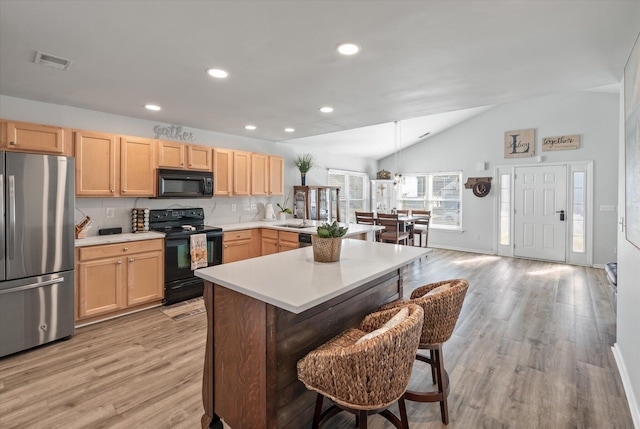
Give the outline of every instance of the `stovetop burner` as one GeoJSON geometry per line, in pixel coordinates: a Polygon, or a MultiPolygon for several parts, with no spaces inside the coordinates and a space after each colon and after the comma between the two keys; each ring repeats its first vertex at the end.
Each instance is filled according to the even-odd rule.
{"type": "Polygon", "coordinates": [[[204,210],[201,208],[186,208],[184,209],[171,209],[151,210],[149,226],[150,230],[154,231],[163,232],[168,236],[187,235],[199,233],[204,233],[217,232],[222,233],[222,228],[204,225],[204,210]],[[183,229],[183,226],[193,226],[195,230],[183,229]]]}

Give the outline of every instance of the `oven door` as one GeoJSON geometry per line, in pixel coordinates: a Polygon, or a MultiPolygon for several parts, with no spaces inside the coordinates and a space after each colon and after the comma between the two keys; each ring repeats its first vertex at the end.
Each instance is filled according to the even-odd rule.
{"type": "MultiPolygon", "coordinates": [[[[193,270],[191,270],[190,243],[190,235],[181,235],[177,237],[166,236],[165,261],[165,284],[172,281],[194,277],[193,270]]],[[[208,266],[217,265],[222,263],[222,241],[223,237],[221,232],[206,233],[207,237],[207,258],[208,266]]]]}

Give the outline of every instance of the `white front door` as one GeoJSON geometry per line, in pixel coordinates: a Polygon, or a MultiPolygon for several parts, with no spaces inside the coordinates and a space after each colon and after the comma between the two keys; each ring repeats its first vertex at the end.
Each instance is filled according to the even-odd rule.
{"type": "Polygon", "coordinates": [[[514,256],[532,258],[562,262],[566,262],[566,231],[567,211],[566,166],[536,166],[532,167],[515,167],[514,206],[515,210],[514,221],[514,256]]]}

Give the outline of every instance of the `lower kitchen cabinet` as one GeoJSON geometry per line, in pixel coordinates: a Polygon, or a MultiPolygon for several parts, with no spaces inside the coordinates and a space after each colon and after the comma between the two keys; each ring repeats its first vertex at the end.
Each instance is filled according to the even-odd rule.
{"type": "Polygon", "coordinates": [[[261,256],[277,253],[279,252],[279,232],[276,230],[262,229],[261,250],[261,256]]]}
{"type": "Polygon", "coordinates": [[[298,249],[299,247],[298,233],[266,229],[262,229],[261,250],[261,254],[262,256],[270,254],[277,253],[289,250],[298,249]]]}
{"type": "Polygon", "coordinates": [[[260,256],[260,242],[259,235],[260,233],[258,229],[247,229],[245,230],[241,230],[225,232],[223,238],[223,263],[229,263],[260,256]]]}
{"type": "Polygon", "coordinates": [[[283,231],[279,231],[279,252],[291,250],[299,248],[299,234],[291,232],[283,231]]]}
{"type": "Polygon", "coordinates": [[[163,297],[164,285],[164,258],[163,253],[164,245],[162,239],[155,239],[114,244],[80,247],[76,249],[77,255],[76,321],[89,322],[135,310],[160,303],[163,297]]]}

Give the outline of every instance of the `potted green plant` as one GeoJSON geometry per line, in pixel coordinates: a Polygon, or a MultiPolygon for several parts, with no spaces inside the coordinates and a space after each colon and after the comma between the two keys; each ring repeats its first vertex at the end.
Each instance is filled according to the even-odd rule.
{"type": "Polygon", "coordinates": [[[312,168],[314,164],[315,158],[312,154],[300,154],[295,158],[295,163],[301,174],[301,183],[304,187],[306,184],[306,173],[312,168]]]}
{"type": "Polygon", "coordinates": [[[290,208],[286,207],[287,202],[285,201],[283,205],[279,203],[276,204],[279,210],[278,214],[278,218],[281,220],[285,220],[286,218],[286,214],[292,214],[292,210],[290,208]]]}
{"type": "Polygon", "coordinates": [[[314,260],[318,262],[335,262],[340,260],[342,239],[347,232],[348,228],[340,226],[335,220],[333,223],[324,223],[317,228],[317,233],[312,236],[312,244],[314,256],[314,260]]]}

